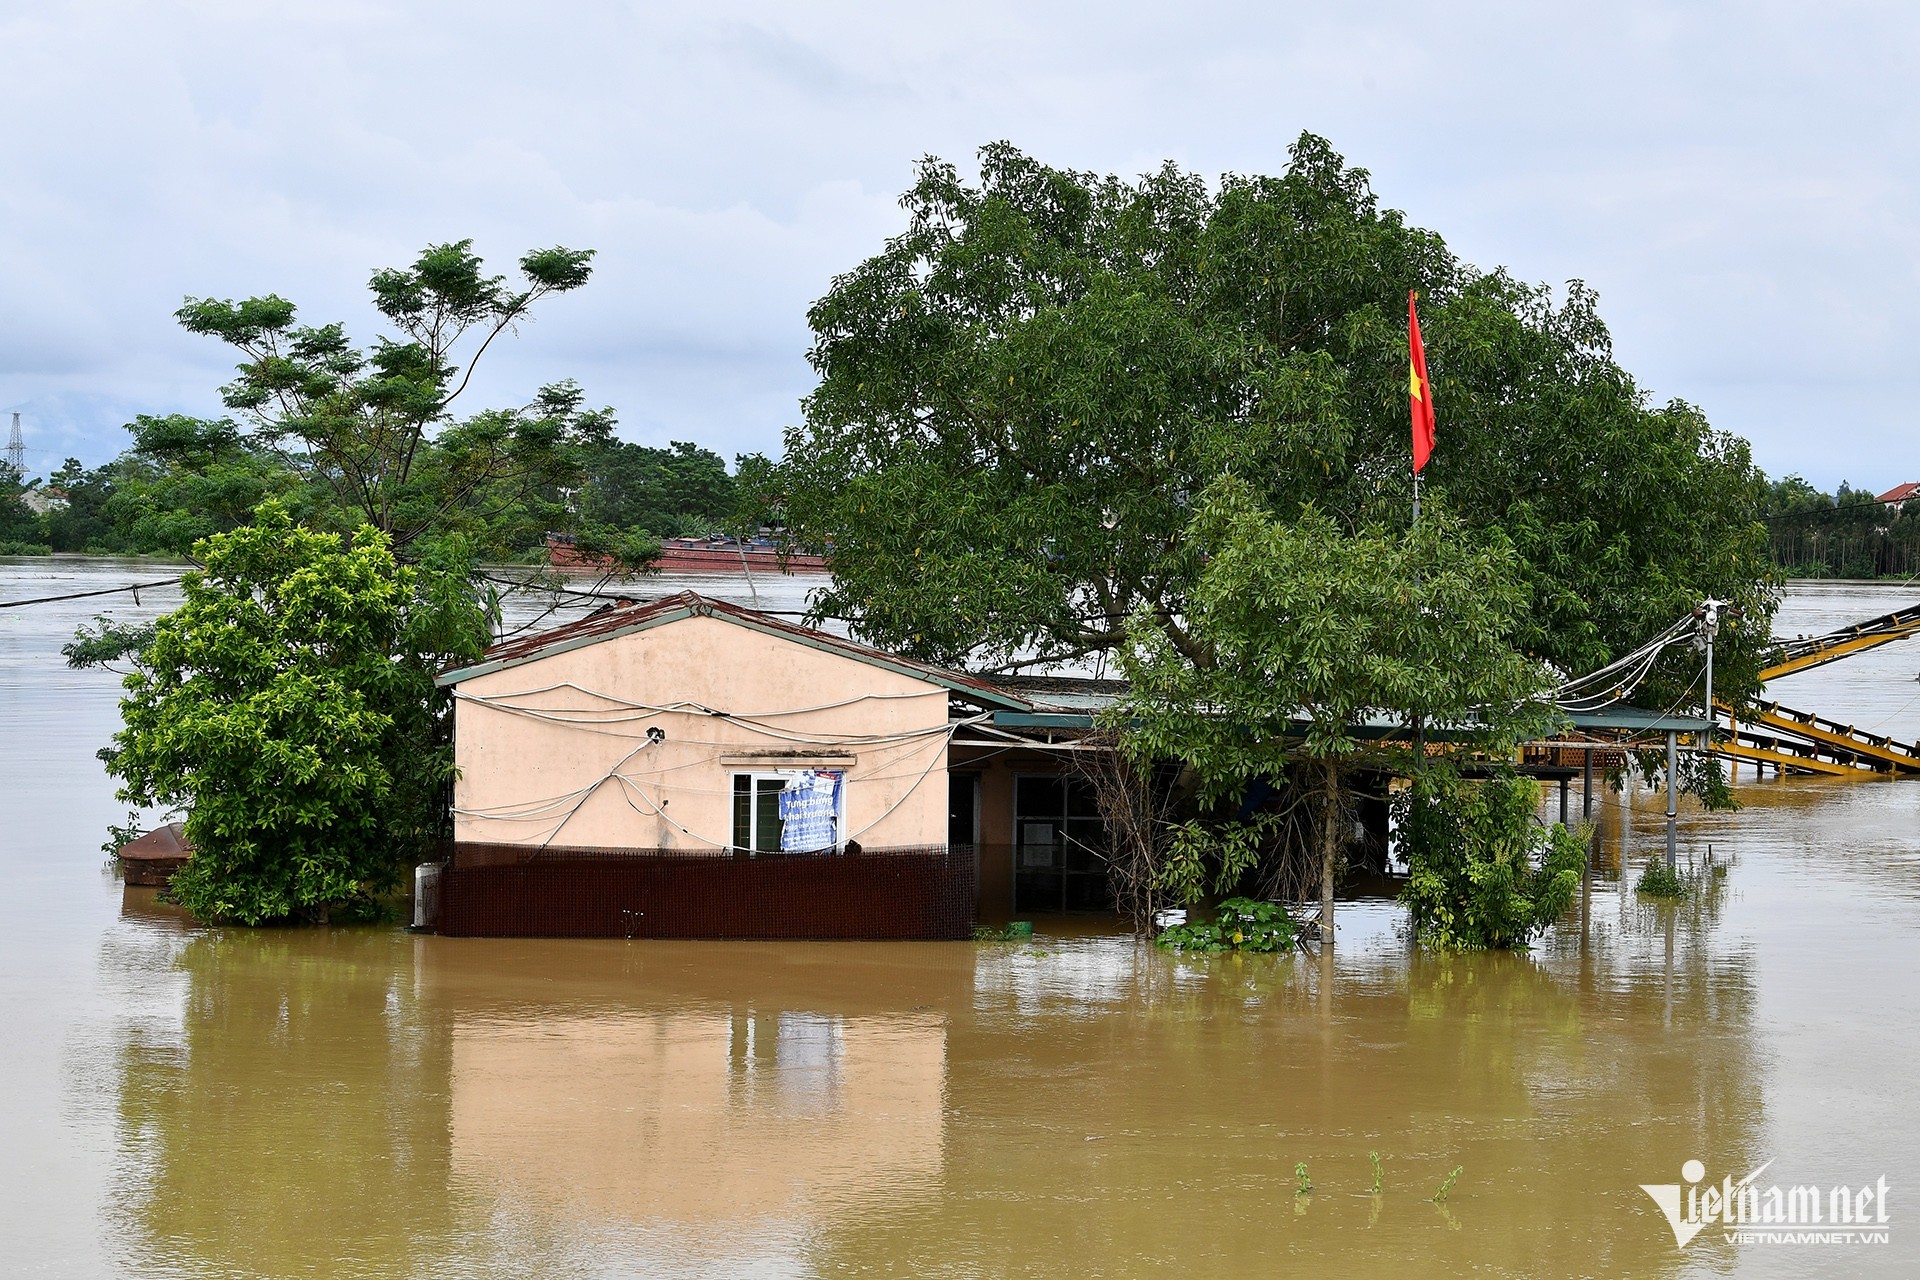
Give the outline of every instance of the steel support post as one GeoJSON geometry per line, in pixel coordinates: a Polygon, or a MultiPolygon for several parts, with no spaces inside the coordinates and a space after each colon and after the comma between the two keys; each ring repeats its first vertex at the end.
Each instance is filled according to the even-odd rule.
{"type": "Polygon", "coordinates": [[[1667,751],[1666,762],[1666,793],[1667,799],[1666,822],[1666,864],[1669,871],[1674,871],[1677,865],[1676,854],[1676,777],[1677,733],[1669,729],[1666,738],[1667,751]]]}

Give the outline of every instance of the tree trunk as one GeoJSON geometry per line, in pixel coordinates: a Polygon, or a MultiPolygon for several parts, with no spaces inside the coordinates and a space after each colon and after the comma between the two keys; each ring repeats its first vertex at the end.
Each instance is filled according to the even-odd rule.
{"type": "Polygon", "coordinates": [[[1323,765],[1320,832],[1321,848],[1321,940],[1323,946],[1332,946],[1334,941],[1334,894],[1341,842],[1339,818],[1339,778],[1337,765],[1329,761],[1323,765]]]}

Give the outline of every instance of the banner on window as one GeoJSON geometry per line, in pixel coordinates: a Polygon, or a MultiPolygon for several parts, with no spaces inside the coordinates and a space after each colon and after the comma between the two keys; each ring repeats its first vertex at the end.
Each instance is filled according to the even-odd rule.
{"type": "Polygon", "coordinates": [[[782,822],[781,846],[782,852],[814,852],[833,848],[838,841],[837,825],[843,777],[843,772],[806,770],[790,780],[779,796],[779,811],[782,822]]]}

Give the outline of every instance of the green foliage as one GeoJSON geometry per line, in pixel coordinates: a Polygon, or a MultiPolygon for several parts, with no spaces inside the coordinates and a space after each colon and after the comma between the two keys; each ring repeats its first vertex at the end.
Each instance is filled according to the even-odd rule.
{"type": "Polygon", "coordinates": [[[1445,1179],[1431,1199],[1436,1203],[1441,1203],[1445,1201],[1458,1178],[1463,1171],[1464,1166],[1457,1166],[1448,1173],[1445,1179]]]}
{"type": "Polygon", "coordinates": [[[733,504],[727,519],[726,530],[737,536],[754,536],[764,529],[784,530],[787,524],[782,470],[761,453],[735,455],[736,469],[733,482],[733,504]]]}
{"type": "Polygon", "coordinates": [[[1187,907],[1203,900],[1209,892],[1227,892],[1257,863],[1281,821],[1277,815],[1261,814],[1246,820],[1203,820],[1195,817],[1174,824],[1157,880],[1164,899],[1187,907]]]}
{"type": "Polygon", "coordinates": [[[376,304],[391,329],[365,349],[353,347],[341,325],[302,326],[292,303],[274,296],[236,301],[189,299],[176,316],[187,329],[228,342],[244,356],[237,379],[222,390],[226,404],[251,425],[178,416],[136,418],[131,448],[105,466],[85,470],[73,459],[49,480],[68,494],[69,508],[35,520],[0,489],[0,541],[45,539],[56,551],[182,554],[200,538],[237,527],[265,498],[274,497],[303,525],[349,534],[365,523],[386,532],[404,559],[418,559],[424,543],[457,535],[475,554],[504,559],[543,550],[547,530],[572,530],[632,570],[653,562],[657,534],[706,533],[727,524],[738,502],[720,456],[682,441],[663,451],[619,441],[610,409],[589,409],[578,386],[564,380],[542,388],[526,406],[453,413],[477,362],[499,337],[528,320],[544,297],[581,286],[589,276],[588,252],[556,249],[526,255],[517,286],[487,274],[468,241],[427,248],[409,268],[376,272],[370,283],[376,304]]]}
{"type": "Polygon", "coordinates": [[[1532,780],[1505,773],[1469,781],[1445,765],[1424,770],[1395,800],[1400,831],[1409,848],[1410,874],[1400,899],[1408,908],[1416,936],[1423,945],[1458,950],[1522,947],[1562,915],[1574,898],[1585,858],[1584,841],[1558,823],[1547,829],[1536,822],[1540,789],[1532,780]]]}
{"type": "Polygon", "coordinates": [[[42,522],[22,499],[30,486],[9,466],[0,462],[0,555],[34,555],[47,553],[42,522]]]}
{"type": "Polygon", "coordinates": [[[565,383],[544,388],[527,409],[493,409],[456,421],[450,408],[471,382],[475,364],[498,337],[530,319],[537,302],[586,283],[591,252],[553,248],[524,255],[519,285],[488,274],[467,240],[427,247],[410,267],[377,271],[370,282],[375,304],[394,332],[364,349],[354,347],[340,324],[297,325],[295,305],[274,295],[238,301],[189,298],[176,315],[188,331],[222,339],[243,355],[237,378],[222,390],[225,403],[254,422],[256,441],[279,449],[286,464],[330,489],[347,527],[370,524],[403,549],[425,534],[456,530],[485,546],[496,523],[519,513],[536,523],[578,477],[577,444],[604,420],[605,412],[585,414],[577,388],[565,383]]]}
{"type": "Polygon", "coordinates": [[[104,515],[120,528],[129,551],[183,554],[199,539],[243,525],[261,503],[271,496],[298,512],[313,505],[301,489],[300,477],[281,465],[274,455],[246,437],[231,420],[206,421],[179,415],[156,417],[141,415],[128,428],[135,440],[108,495],[104,515]]]}
{"type": "Polygon", "coordinates": [[[152,622],[123,625],[97,614],[92,626],[83,625],[61,651],[71,669],[105,667],[141,653],[151,644],[157,634],[157,624],[152,622]]]}
{"type": "Polygon", "coordinates": [[[146,833],[140,813],[136,810],[128,812],[123,823],[108,825],[106,838],[101,845],[101,851],[108,856],[109,861],[116,871],[124,871],[117,857],[120,848],[146,833]]]}
{"type": "Polygon", "coordinates": [[[1308,1174],[1307,1167],[1304,1162],[1298,1162],[1295,1167],[1296,1187],[1296,1195],[1307,1195],[1311,1193],[1313,1185],[1308,1174]]]}
{"type": "Polygon", "coordinates": [[[1695,886],[1694,877],[1687,872],[1676,868],[1670,869],[1662,857],[1656,856],[1649,859],[1635,885],[1636,892],[1653,898],[1675,900],[1683,899],[1691,895],[1695,886]]]}
{"type": "Polygon", "coordinates": [[[1290,755],[1322,760],[1401,762],[1410,758],[1413,724],[1446,731],[1463,743],[1498,745],[1551,721],[1539,698],[1552,687],[1550,672],[1512,649],[1511,635],[1526,599],[1515,580],[1513,554],[1498,537],[1480,547],[1440,509],[1409,534],[1370,526],[1352,534],[1310,506],[1291,522],[1280,522],[1258,506],[1252,488],[1229,476],[1204,493],[1185,540],[1209,552],[1189,600],[1185,646],[1176,644],[1153,618],[1135,618],[1122,658],[1132,689],[1112,715],[1128,751],[1139,759],[1176,758],[1194,768],[1207,799],[1234,797],[1249,778],[1277,775],[1290,755]],[[1363,737],[1360,728],[1376,716],[1404,729],[1387,738],[1363,737]]]}
{"type": "Polygon", "coordinates": [[[69,505],[44,517],[48,540],[57,551],[183,556],[196,540],[246,523],[255,507],[271,496],[305,520],[327,499],[274,452],[244,434],[229,420],[210,421],[179,415],[141,416],[127,426],[134,443],[106,465],[88,470],[72,458],[50,478],[50,485],[63,491],[69,505]]]}
{"type": "Polygon", "coordinates": [[[1895,506],[1881,503],[1872,489],[1857,489],[1843,481],[1831,495],[1819,491],[1797,474],[1771,484],[1767,497],[1766,518],[1770,555],[1784,577],[1853,578],[1911,577],[1920,567],[1920,505],[1910,502],[1895,506]]]}
{"type": "MultiPolygon", "coordinates": [[[[1764,510],[1764,515],[1768,518],[1831,511],[1836,504],[1833,496],[1821,492],[1797,473],[1791,473],[1782,479],[1771,482],[1768,487],[1764,510]]],[[[1847,487],[1843,481],[1842,490],[1847,487]]]]}
{"type": "MultiPolygon", "coordinates": [[[[1460,263],[1438,236],[1379,206],[1364,170],[1349,167],[1322,138],[1301,135],[1281,176],[1226,175],[1215,186],[1170,164],[1135,181],[1051,168],[1001,142],[982,149],[978,183],[931,159],[904,198],[908,229],[840,278],[810,312],[819,382],[787,439],[784,501],[795,542],[836,548],[834,585],[816,601],[820,613],[849,618],[864,638],[932,660],[980,665],[1112,650],[1128,643],[1127,620],[1146,619],[1192,659],[1200,655],[1183,625],[1204,557],[1186,533],[1199,495],[1227,471],[1245,478],[1254,503],[1288,525],[1310,506],[1343,527],[1405,526],[1409,503],[1405,322],[1406,291],[1419,289],[1443,438],[1425,479],[1478,546],[1504,540],[1521,606],[1512,616],[1512,647],[1577,673],[1639,644],[1708,595],[1742,602],[1752,624],[1724,644],[1720,685],[1733,698],[1750,692],[1766,635],[1764,485],[1740,440],[1715,431],[1687,404],[1656,407],[1616,362],[1592,292],[1574,283],[1562,296],[1460,263]]],[[[1648,696],[1692,674],[1677,655],[1648,696]]]]}
{"type": "Polygon", "coordinates": [[[1223,900],[1216,908],[1212,922],[1174,926],[1164,929],[1156,940],[1158,945],[1183,952],[1220,952],[1231,951],[1265,953],[1291,951],[1296,937],[1293,921],[1284,908],[1272,903],[1240,897],[1223,900]]]}
{"type": "Polygon", "coordinates": [[[1183,541],[1207,554],[1190,592],[1178,640],[1156,618],[1134,618],[1121,664],[1130,688],[1106,719],[1135,761],[1176,760],[1189,770],[1203,813],[1176,831],[1162,881],[1174,900],[1195,901],[1213,874],[1220,888],[1232,884],[1257,855],[1257,839],[1273,830],[1217,811],[1240,798],[1251,779],[1290,778],[1317,795],[1324,899],[1341,849],[1341,793],[1356,768],[1411,772],[1422,762],[1417,733],[1444,734],[1458,746],[1501,749],[1552,722],[1554,714],[1541,696],[1553,685],[1550,672],[1514,649],[1512,638],[1526,600],[1511,550],[1496,535],[1480,545],[1439,506],[1410,534],[1369,526],[1351,532],[1311,506],[1284,522],[1262,509],[1251,486],[1227,476],[1204,492],[1183,541]]]}
{"type": "Polygon", "coordinates": [[[1381,1161],[1377,1150],[1369,1150],[1368,1155],[1372,1176],[1371,1193],[1378,1196],[1381,1192],[1383,1187],[1383,1171],[1381,1161]]]}
{"type": "MultiPolygon", "coordinates": [[[[1675,780],[1677,794],[1694,796],[1708,811],[1734,811],[1742,808],[1728,780],[1726,769],[1720,759],[1692,749],[1680,749],[1675,756],[1675,780]]],[[[1659,789],[1664,787],[1666,756],[1664,747],[1632,750],[1629,761],[1649,786],[1659,789]]],[[[1614,789],[1618,790],[1625,781],[1624,773],[1616,782],[1614,789]]]]}
{"type": "Polygon", "coordinates": [[[659,557],[662,548],[659,540],[643,530],[630,531],[607,525],[581,524],[574,536],[574,548],[577,553],[590,559],[606,562],[614,572],[631,575],[645,572],[659,557]]]}
{"type": "MultiPolygon", "coordinates": [[[[731,526],[739,500],[717,454],[683,443],[670,450],[649,450],[614,439],[610,411],[585,409],[578,388],[564,382],[543,390],[532,407],[509,414],[488,412],[449,426],[419,447],[409,499],[396,507],[397,519],[420,526],[407,557],[425,554],[415,543],[458,535],[480,555],[502,559],[544,553],[547,530],[572,530],[582,550],[616,560],[631,572],[644,571],[658,556],[658,534],[703,533],[731,526]],[[610,507],[599,496],[624,482],[619,471],[634,451],[663,458],[638,501],[610,507]],[[671,475],[682,463],[701,477],[697,482],[671,475]],[[726,488],[716,497],[711,480],[716,471],[726,488]],[[537,453],[544,469],[520,467],[537,453]]],[[[135,444],[106,465],[88,470],[72,459],[54,478],[68,493],[70,508],[35,518],[21,506],[23,536],[48,538],[53,550],[122,554],[184,555],[197,539],[242,525],[264,497],[275,496],[302,525],[349,533],[365,514],[339,505],[333,486],[301,454],[272,448],[227,422],[177,417],[138,419],[129,426],[135,444]]],[[[45,553],[47,546],[22,542],[15,554],[45,553]]]]}
{"type": "Polygon", "coordinates": [[[366,911],[428,839],[445,832],[444,789],[451,779],[446,700],[432,685],[441,662],[475,657],[489,636],[487,607],[471,595],[454,547],[415,569],[397,566],[386,535],[365,527],[350,540],[296,527],[283,507],[268,501],[247,526],[201,540],[192,550],[204,569],[185,575],[183,605],[160,620],[125,681],[122,729],[101,756],[121,783],[120,797],[138,806],[186,809],[185,834],[196,853],[172,881],[173,896],[202,920],[256,924],[366,911]]]}
{"type": "Polygon", "coordinates": [[[585,441],[580,452],[585,480],[577,498],[581,522],[624,530],[641,529],[660,537],[702,536],[725,529],[733,514],[736,498],[733,481],[721,456],[687,441],[673,441],[670,448],[659,449],[623,441],[603,432],[585,441]]]}

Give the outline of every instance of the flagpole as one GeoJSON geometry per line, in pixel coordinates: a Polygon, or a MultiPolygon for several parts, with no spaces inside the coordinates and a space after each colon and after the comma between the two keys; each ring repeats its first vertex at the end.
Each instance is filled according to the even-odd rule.
{"type": "Polygon", "coordinates": [[[1422,433],[1423,417],[1427,430],[1424,438],[1429,452],[1432,445],[1432,429],[1431,386],[1427,376],[1423,345],[1420,339],[1416,306],[1418,291],[1410,289],[1408,293],[1408,341],[1410,406],[1412,410],[1412,455],[1413,497],[1412,528],[1417,531],[1421,511],[1420,472],[1426,459],[1422,452],[1422,433]]]}

